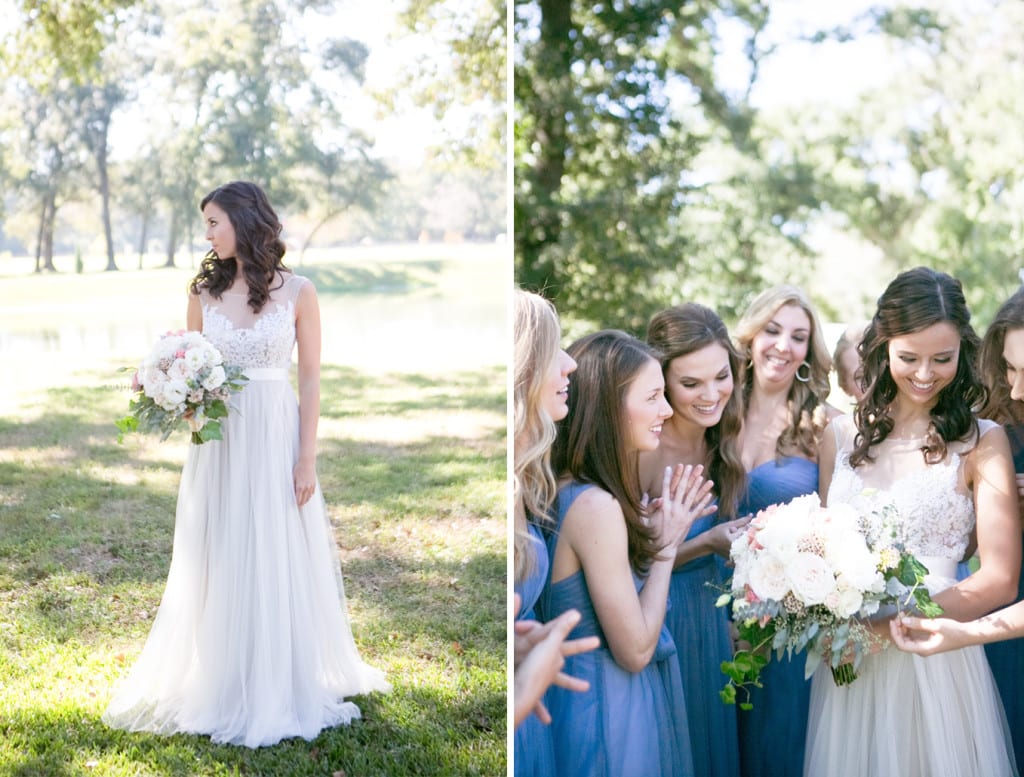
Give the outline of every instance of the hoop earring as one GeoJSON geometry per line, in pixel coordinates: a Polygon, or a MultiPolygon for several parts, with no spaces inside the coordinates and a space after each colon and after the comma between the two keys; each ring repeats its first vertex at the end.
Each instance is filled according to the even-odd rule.
{"type": "Polygon", "coordinates": [[[805,360],[798,368],[795,374],[796,379],[803,383],[807,383],[811,378],[811,366],[809,362],[805,360]],[[807,371],[806,376],[801,376],[799,371],[801,367],[806,367],[807,371]]]}

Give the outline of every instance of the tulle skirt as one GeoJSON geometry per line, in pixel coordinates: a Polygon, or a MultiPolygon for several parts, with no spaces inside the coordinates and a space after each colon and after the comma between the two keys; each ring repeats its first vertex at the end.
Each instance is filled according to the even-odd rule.
{"type": "MultiPolygon", "coordinates": [[[[1003,777],[1017,774],[1005,715],[982,646],[971,647],[924,657],[898,651],[895,646],[864,659],[852,684],[836,687],[828,666],[820,666],[813,679],[805,765],[806,777],[1003,777]]],[[[955,583],[952,568],[947,579],[928,579],[932,593],[955,583]]],[[[938,567],[934,560],[923,560],[930,570],[938,567]]]]}
{"type": "Polygon", "coordinates": [[[171,564],[163,599],[142,652],[102,719],[112,727],[165,734],[184,732],[208,735],[215,741],[254,747],[270,745],[289,737],[313,738],[323,729],[359,718],[359,708],[346,697],[390,688],[382,673],[362,662],[349,628],[337,551],[319,487],[302,509],[295,502],[292,474],[298,451],[298,408],[284,369],[251,371],[251,383],[232,399],[233,413],[222,423],[224,440],[190,446],[180,484],[171,564]]]}

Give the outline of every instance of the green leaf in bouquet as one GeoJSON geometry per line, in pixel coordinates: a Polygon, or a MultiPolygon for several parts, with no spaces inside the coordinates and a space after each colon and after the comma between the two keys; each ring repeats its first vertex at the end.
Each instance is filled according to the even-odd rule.
{"type": "Polygon", "coordinates": [[[807,650],[804,672],[806,681],[811,678],[823,659],[823,653],[815,640],[807,650]]]}
{"type": "Polygon", "coordinates": [[[728,685],[719,691],[720,697],[725,704],[736,704],[736,688],[732,685],[728,685]]]}
{"type": "Polygon", "coordinates": [[[200,442],[206,442],[212,440],[222,440],[222,431],[220,421],[211,420],[206,423],[198,433],[200,442]]]}
{"type": "Polygon", "coordinates": [[[772,642],[772,649],[779,649],[783,647],[787,644],[789,637],[789,633],[788,629],[782,628],[775,632],[772,642]]]}
{"type": "Polygon", "coordinates": [[[727,593],[722,593],[717,599],[715,603],[715,607],[723,607],[728,605],[732,600],[731,594],[727,593]]]}
{"type": "Polygon", "coordinates": [[[918,588],[913,593],[917,608],[921,613],[927,617],[932,618],[941,616],[944,612],[943,608],[938,604],[932,600],[927,590],[923,588],[918,588]]]}
{"type": "Polygon", "coordinates": [[[139,427],[139,419],[133,415],[127,415],[122,418],[115,421],[115,424],[119,431],[117,438],[118,444],[123,444],[125,434],[137,431],[139,427]]]}
{"type": "MultiPolygon", "coordinates": [[[[228,409],[225,402],[222,400],[214,400],[209,406],[206,411],[206,416],[211,419],[217,419],[227,417],[228,413],[228,409]]],[[[219,437],[215,439],[220,439],[219,437]]]]}

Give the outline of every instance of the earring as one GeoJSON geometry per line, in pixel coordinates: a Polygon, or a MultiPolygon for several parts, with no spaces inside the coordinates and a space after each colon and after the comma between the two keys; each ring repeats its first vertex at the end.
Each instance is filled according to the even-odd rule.
{"type": "Polygon", "coordinates": [[[808,382],[811,378],[811,366],[809,362],[805,360],[798,368],[795,374],[796,379],[803,383],[808,382]],[[806,376],[801,376],[799,370],[804,367],[806,367],[806,376]]]}

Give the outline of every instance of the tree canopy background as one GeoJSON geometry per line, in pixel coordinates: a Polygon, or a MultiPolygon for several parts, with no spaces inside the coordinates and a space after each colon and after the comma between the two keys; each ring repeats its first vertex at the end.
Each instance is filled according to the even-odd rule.
{"type": "Polygon", "coordinates": [[[1019,44],[1024,4],[994,0],[935,0],[867,5],[851,14],[849,4],[738,0],[532,1],[514,4],[515,212],[515,275],[518,283],[551,296],[572,329],[617,326],[641,335],[652,312],[671,304],[695,300],[716,308],[727,322],[735,320],[755,294],[775,282],[794,282],[809,290],[827,321],[863,318],[897,271],[923,263],[961,278],[980,329],[1018,284],[1024,244],[1024,140],[1017,128],[1024,113],[1024,51],[1019,44]],[[804,70],[790,70],[780,91],[779,68],[796,49],[803,53],[804,70]],[[874,72],[874,80],[850,77],[874,72]]]}
{"type": "Polygon", "coordinates": [[[288,219],[289,242],[299,254],[314,241],[324,244],[429,240],[495,240],[506,233],[505,154],[496,152],[505,124],[505,48],[491,45],[505,36],[505,6],[492,0],[407,0],[374,9],[364,0],[119,0],[0,0],[0,255],[36,253],[36,270],[53,269],[53,252],[105,255],[107,269],[116,270],[131,245],[141,268],[145,254],[161,250],[169,266],[201,236],[198,199],[217,184],[241,177],[261,184],[288,219]],[[391,25],[391,36],[377,42],[389,62],[400,62],[392,85],[367,84],[367,64],[374,51],[351,30],[354,13],[372,13],[377,26],[391,25]],[[406,147],[426,149],[419,157],[383,154],[375,142],[375,120],[393,119],[408,115],[406,147]],[[446,99],[431,102],[433,123],[414,122],[411,110],[441,89],[446,99]],[[470,115],[474,133],[463,131],[470,115]]]}

